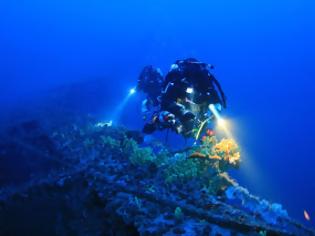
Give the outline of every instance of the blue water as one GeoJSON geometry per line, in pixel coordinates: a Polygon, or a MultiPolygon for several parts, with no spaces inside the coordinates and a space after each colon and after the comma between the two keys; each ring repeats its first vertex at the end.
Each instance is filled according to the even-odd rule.
{"type": "MultiPolygon", "coordinates": [[[[75,81],[93,78],[103,78],[108,81],[108,106],[104,108],[104,116],[109,116],[109,109],[118,105],[129,89],[135,85],[139,73],[143,66],[150,64],[158,66],[166,73],[171,63],[180,58],[193,57],[215,65],[214,73],[222,85],[228,98],[228,108],[224,114],[233,124],[233,132],[243,151],[244,163],[240,170],[232,174],[251,191],[270,200],[282,203],[292,216],[303,220],[303,209],[307,210],[315,218],[315,171],[315,145],[315,92],[314,72],[315,54],[315,5],[313,1],[273,0],[255,1],[158,0],[110,1],[85,1],[81,0],[71,1],[58,0],[50,1],[33,0],[25,1],[11,1],[0,2],[0,72],[1,106],[9,107],[11,103],[18,103],[26,97],[34,96],[44,90],[75,81]]],[[[141,99],[139,96],[130,100],[121,117],[121,122],[128,126],[140,129],[142,124],[139,107],[141,99]],[[133,119],[127,114],[134,114],[133,119]]]]}

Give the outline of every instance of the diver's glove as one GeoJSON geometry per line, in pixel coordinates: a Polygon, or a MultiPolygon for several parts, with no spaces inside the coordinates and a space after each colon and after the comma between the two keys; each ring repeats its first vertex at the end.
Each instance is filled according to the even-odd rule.
{"type": "Polygon", "coordinates": [[[220,103],[218,103],[214,104],[215,107],[218,112],[222,112],[223,107],[222,106],[220,103]]]}

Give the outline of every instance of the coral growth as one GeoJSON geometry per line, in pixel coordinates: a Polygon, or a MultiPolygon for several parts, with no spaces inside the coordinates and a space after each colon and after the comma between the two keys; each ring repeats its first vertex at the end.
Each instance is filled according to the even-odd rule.
{"type": "Polygon", "coordinates": [[[127,156],[129,156],[129,160],[130,160],[132,164],[137,165],[141,165],[148,164],[152,163],[155,158],[151,148],[147,147],[143,148],[140,148],[137,143],[133,139],[129,139],[125,138],[122,145],[123,149],[123,153],[127,156]]]}
{"type": "Polygon", "coordinates": [[[172,183],[176,181],[182,183],[191,180],[195,178],[201,177],[205,175],[207,171],[208,167],[205,166],[200,160],[194,159],[187,159],[186,155],[184,154],[176,154],[173,158],[173,159],[168,162],[167,166],[164,171],[164,175],[166,183],[172,183]]]}
{"type": "Polygon", "coordinates": [[[212,166],[214,161],[218,165],[219,171],[223,172],[227,171],[230,167],[238,167],[241,161],[239,147],[233,139],[229,139],[223,138],[219,143],[216,138],[211,132],[211,135],[205,136],[202,138],[202,142],[200,146],[199,146],[190,154],[190,158],[198,158],[212,160],[212,166]]]}
{"type": "MultiPolygon", "coordinates": [[[[56,152],[61,154],[53,156],[60,161],[61,168],[56,169],[45,178],[36,178],[21,189],[5,192],[0,195],[0,235],[36,235],[55,235],[121,235],[241,235],[314,235],[313,231],[305,228],[289,218],[286,211],[278,204],[273,204],[252,195],[230,178],[226,170],[239,164],[239,153],[237,145],[230,140],[217,141],[212,133],[203,139],[202,145],[180,152],[172,153],[163,145],[157,142],[146,144],[140,144],[132,137],[138,137],[137,133],[131,133],[121,127],[99,127],[87,122],[87,124],[73,125],[53,130],[49,136],[55,145],[56,152]],[[42,209],[36,213],[32,209],[42,209]],[[48,227],[41,227],[44,223],[48,227]],[[32,230],[28,229],[31,224],[32,230]]],[[[24,153],[34,149],[23,149],[24,153]]]]}
{"type": "Polygon", "coordinates": [[[275,203],[270,203],[264,199],[262,200],[250,194],[248,190],[236,184],[235,186],[231,186],[225,191],[227,199],[230,204],[241,205],[245,209],[253,214],[257,217],[262,218],[266,222],[273,225],[279,224],[284,219],[288,219],[288,215],[287,211],[283,209],[282,205],[275,203]]]}
{"type": "Polygon", "coordinates": [[[240,160],[240,154],[238,145],[237,145],[233,139],[222,139],[220,143],[217,143],[214,147],[215,154],[214,156],[210,156],[210,158],[219,159],[223,160],[227,162],[232,165],[238,165],[238,164],[240,160]]]}

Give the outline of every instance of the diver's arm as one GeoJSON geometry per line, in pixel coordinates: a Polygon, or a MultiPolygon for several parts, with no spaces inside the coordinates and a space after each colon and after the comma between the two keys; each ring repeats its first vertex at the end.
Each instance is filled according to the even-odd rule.
{"type": "Polygon", "coordinates": [[[213,81],[218,89],[219,90],[222,101],[223,104],[222,104],[225,109],[226,107],[226,97],[219,82],[218,81],[214,76],[211,76],[213,81]]]}
{"type": "Polygon", "coordinates": [[[141,111],[143,114],[148,113],[150,109],[150,105],[148,101],[148,99],[146,99],[142,101],[141,111]]]}

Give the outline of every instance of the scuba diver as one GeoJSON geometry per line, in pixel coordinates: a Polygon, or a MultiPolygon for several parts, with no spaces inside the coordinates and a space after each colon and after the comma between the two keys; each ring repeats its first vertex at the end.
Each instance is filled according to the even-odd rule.
{"type": "Polygon", "coordinates": [[[158,99],[160,111],[155,113],[154,114],[151,122],[146,124],[143,131],[146,133],[151,133],[158,129],[162,130],[163,129],[169,128],[186,137],[193,137],[196,127],[200,127],[204,122],[213,118],[212,114],[209,114],[209,105],[211,104],[215,105],[216,109],[219,111],[226,107],[226,97],[219,83],[216,79],[209,71],[214,67],[210,65],[191,58],[183,60],[179,60],[174,63],[163,81],[161,93],[158,99]]]}
{"type": "Polygon", "coordinates": [[[156,68],[151,65],[144,67],[139,76],[137,85],[136,90],[144,92],[146,94],[146,98],[142,102],[141,111],[143,115],[143,119],[146,121],[151,112],[152,117],[151,121],[145,124],[143,131],[145,133],[152,133],[156,130],[157,122],[157,115],[160,108],[160,96],[162,91],[163,81],[164,80],[163,75],[160,69],[156,68]]]}
{"type": "Polygon", "coordinates": [[[155,107],[159,106],[160,102],[159,101],[159,96],[160,96],[163,84],[163,75],[160,69],[150,65],[145,67],[144,68],[140,74],[137,85],[136,90],[142,91],[143,92],[147,95],[145,100],[143,100],[142,105],[142,112],[145,114],[149,112],[155,107]]]}
{"type": "Polygon", "coordinates": [[[161,99],[161,110],[165,110],[170,112],[178,118],[177,126],[175,128],[176,132],[190,137],[195,127],[199,126],[198,124],[209,118],[209,105],[214,104],[217,110],[221,112],[222,108],[226,108],[226,97],[219,83],[216,79],[209,71],[214,67],[210,65],[191,58],[183,60],[178,60],[172,65],[170,70],[165,79],[161,99]]]}

